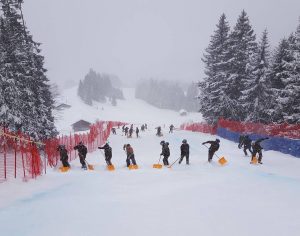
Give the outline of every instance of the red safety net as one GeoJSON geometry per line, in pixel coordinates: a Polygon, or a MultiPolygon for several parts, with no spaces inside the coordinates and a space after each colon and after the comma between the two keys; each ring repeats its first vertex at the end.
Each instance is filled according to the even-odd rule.
{"type": "Polygon", "coordinates": [[[43,143],[35,142],[28,136],[19,132],[17,133],[11,132],[4,128],[2,130],[0,137],[0,182],[13,178],[22,178],[26,180],[34,178],[47,172],[47,166],[51,167],[55,167],[59,161],[59,153],[57,150],[58,145],[65,145],[69,155],[69,161],[73,160],[78,156],[73,147],[81,141],[87,146],[88,152],[92,152],[96,150],[97,147],[104,144],[109,136],[112,126],[120,126],[126,123],[119,122],[107,121],[109,122],[100,121],[90,126],[90,131],[86,133],[65,135],[44,141],[43,143]]]}
{"type": "Polygon", "coordinates": [[[218,123],[214,126],[204,123],[190,123],[181,125],[181,129],[185,130],[189,130],[195,132],[201,132],[205,133],[216,134],[218,128],[224,128],[234,132],[241,133],[249,133],[247,134],[253,133],[263,135],[281,137],[291,138],[296,139],[300,139],[300,124],[294,124],[296,125],[288,124],[284,123],[284,124],[266,124],[246,122],[232,121],[231,120],[219,119],[218,123]]]}
{"type": "Polygon", "coordinates": [[[283,123],[285,124],[263,124],[259,123],[243,122],[233,121],[222,119],[221,118],[218,122],[218,127],[225,128],[231,131],[241,133],[253,133],[263,135],[281,137],[291,138],[296,139],[300,139],[300,124],[293,124],[295,125],[283,123]]]}
{"type": "Polygon", "coordinates": [[[185,130],[196,132],[208,133],[212,134],[216,134],[217,128],[217,126],[213,126],[205,123],[189,123],[187,124],[182,124],[180,127],[180,129],[185,130]]]}

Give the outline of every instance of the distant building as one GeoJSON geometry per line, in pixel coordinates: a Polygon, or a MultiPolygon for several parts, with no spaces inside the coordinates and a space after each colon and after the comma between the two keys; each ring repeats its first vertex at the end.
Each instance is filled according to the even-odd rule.
{"type": "Polygon", "coordinates": [[[62,110],[71,108],[71,105],[70,105],[63,103],[55,107],[56,110],[62,110]]]}
{"type": "Polygon", "coordinates": [[[89,130],[90,128],[91,123],[84,120],[80,120],[78,121],[73,124],[72,123],[72,127],[74,131],[74,132],[83,131],[89,130]]]}
{"type": "Polygon", "coordinates": [[[187,115],[187,111],[183,109],[182,108],[179,112],[180,116],[186,116],[187,115]]]}

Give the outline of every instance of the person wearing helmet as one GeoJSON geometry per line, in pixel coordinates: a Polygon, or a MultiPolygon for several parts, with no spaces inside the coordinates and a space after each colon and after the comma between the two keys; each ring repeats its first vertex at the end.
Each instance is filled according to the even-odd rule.
{"type": "Polygon", "coordinates": [[[185,138],[182,142],[182,144],[180,148],[181,150],[181,156],[179,162],[180,165],[181,163],[182,162],[184,157],[186,157],[186,164],[189,165],[189,144],[188,144],[186,139],[185,138]]]}
{"type": "Polygon", "coordinates": [[[252,144],[252,151],[253,149],[251,161],[250,163],[252,163],[253,159],[256,155],[258,152],[259,156],[258,161],[259,164],[263,164],[262,161],[262,151],[263,147],[259,144],[263,141],[269,139],[268,137],[266,138],[262,138],[255,141],[252,141],[251,146],[252,144]]]}
{"type": "Polygon", "coordinates": [[[87,169],[85,160],[86,158],[87,151],[87,147],[84,145],[82,141],[80,142],[79,143],[79,144],[74,147],[74,150],[78,150],[78,153],[81,165],[82,165],[82,168],[86,170],[87,169]]]}
{"type": "Polygon", "coordinates": [[[112,149],[109,144],[109,142],[105,142],[107,143],[103,146],[102,147],[98,147],[98,149],[104,149],[105,156],[105,160],[108,166],[113,164],[111,163],[112,155],[112,149]]]}
{"type": "Polygon", "coordinates": [[[65,145],[60,145],[57,147],[57,151],[59,151],[60,155],[60,160],[62,161],[63,167],[70,167],[70,165],[68,161],[68,153],[65,147],[65,145]]]}
{"type": "Polygon", "coordinates": [[[136,162],[133,149],[130,144],[126,144],[123,146],[123,150],[125,150],[127,155],[127,157],[126,162],[128,168],[130,165],[130,160],[132,164],[133,165],[137,165],[136,162]]]}
{"type": "Polygon", "coordinates": [[[216,151],[219,149],[220,145],[220,141],[221,140],[217,139],[214,141],[207,141],[202,143],[202,145],[208,144],[212,145],[209,147],[208,156],[208,162],[212,162],[211,161],[216,151]]]}
{"type": "Polygon", "coordinates": [[[247,149],[252,155],[251,144],[252,141],[248,135],[245,135],[242,141],[241,146],[241,147],[245,147],[243,149],[245,156],[248,156],[247,149]]]}
{"type": "Polygon", "coordinates": [[[170,155],[169,143],[164,141],[161,141],[160,143],[162,146],[162,151],[160,155],[163,156],[163,163],[165,166],[169,165],[168,159],[170,155]]]}

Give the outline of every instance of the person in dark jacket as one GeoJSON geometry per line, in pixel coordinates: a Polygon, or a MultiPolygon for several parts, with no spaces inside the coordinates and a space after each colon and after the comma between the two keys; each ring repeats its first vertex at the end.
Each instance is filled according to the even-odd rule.
{"type": "Polygon", "coordinates": [[[173,133],[174,127],[174,125],[172,123],[169,128],[169,133],[173,133]]]}
{"type": "Polygon", "coordinates": [[[201,144],[203,145],[208,144],[212,145],[209,147],[208,156],[208,162],[212,162],[211,161],[213,157],[213,156],[218,149],[219,149],[220,145],[220,141],[221,140],[217,139],[214,141],[208,141],[201,144]]]}
{"type": "Polygon", "coordinates": [[[131,139],[133,132],[133,126],[132,124],[129,130],[129,136],[131,139]]]}
{"type": "Polygon", "coordinates": [[[114,127],[111,129],[112,133],[112,134],[116,135],[116,129],[114,127]]]}
{"type": "Polygon", "coordinates": [[[105,160],[108,166],[113,164],[111,163],[112,155],[112,149],[109,144],[108,141],[104,146],[100,147],[97,148],[100,149],[104,149],[105,156],[105,160]]]}
{"type": "Polygon", "coordinates": [[[248,135],[245,135],[242,141],[241,146],[241,147],[245,147],[243,149],[245,156],[248,156],[247,149],[252,155],[251,144],[252,141],[248,135]]]}
{"type": "Polygon", "coordinates": [[[137,138],[139,137],[139,129],[140,128],[136,127],[136,132],[135,130],[137,138]]]}
{"type": "Polygon", "coordinates": [[[60,155],[60,160],[62,161],[63,167],[70,167],[70,165],[68,161],[68,153],[65,147],[65,145],[60,145],[57,147],[57,151],[59,151],[60,155]]]}
{"type": "Polygon", "coordinates": [[[141,131],[144,132],[145,131],[145,127],[143,123],[141,126],[141,131]]]}
{"type": "Polygon", "coordinates": [[[85,160],[86,158],[87,151],[87,147],[82,143],[84,142],[79,142],[79,144],[74,147],[74,150],[78,150],[79,158],[80,158],[80,162],[82,166],[83,169],[87,169],[85,160]]]}
{"type": "Polygon", "coordinates": [[[133,149],[130,144],[126,144],[123,146],[123,150],[125,150],[127,155],[126,163],[128,168],[130,165],[130,160],[132,164],[133,165],[137,165],[136,162],[134,154],[133,149]]]}
{"type": "Polygon", "coordinates": [[[243,141],[245,137],[244,135],[240,135],[239,137],[239,141],[238,148],[241,149],[242,147],[243,141]]]}
{"type": "Polygon", "coordinates": [[[188,144],[186,139],[185,138],[182,142],[182,144],[180,148],[181,150],[181,156],[179,162],[180,165],[181,163],[182,162],[184,157],[186,157],[186,164],[189,165],[189,144],[188,144]]]}
{"type": "Polygon", "coordinates": [[[125,127],[124,132],[125,132],[125,136],[128,136],[128,132],[129,128],[127,127],[125,127]]]}
{"type": "Polygon", "coordinates": [[[170,155],[169,143],[164,141],[161,141],[160,143],[162,146],[162,151],[160,155],[163,156],[163,163],[165,166],[169,165],[168,159],[170,155]]]}
{"type": "Polygon", "coordinates": [[[159,126],[155,128],[157,129],[157,131],[156,135],[158,136],[162,136],[161,131],[161,127],[159,126]]]}
{"type": "Polygon", "coordinates": [[[263,147],[259,144],[263,141],[269,139],[267,136],[266,138],[262,138],[255,141],[252,141],[251,146],[252,144],[252,151],[253,149],[251,161],[253,161],[253,158],[256,157],[257,152],[259,155],[258,162],[259,164],[263,164],[262,161],[262,151],[263,147]]]}

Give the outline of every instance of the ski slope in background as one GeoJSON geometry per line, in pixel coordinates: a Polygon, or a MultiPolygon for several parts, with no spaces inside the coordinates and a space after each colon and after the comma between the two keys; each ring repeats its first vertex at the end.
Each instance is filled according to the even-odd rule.
{"type": "Polygon", "coordinates": [[[144,101],[134,98],[134,89],[128,88],[122,89],[126,100],[117,100],[117,106],[112,106],[110,102],[102,103],[94,102],[92,107],[83,103],[81,99],[77,95],[77,88],[75,87],[65,91],[60,98],[61,102],[71,105],[71,108],[60,112],[56,112],[57,121],[56,124],[60,132],[68,134],[72,131],[71,125],[81,119],[85,120],[93,124],[97,120],[106,120],[121,121],[130,123],[141,124],[143,123],[159,125],[168,125],[173,124],[178,126],[185,122],[195,122],[203,120],[200,113],[188,113],[188,116],[180,116],[178,112],[165,109],[160,109],[150,105],[144,101]]]}
{"type": "MultiPolygon", "coordinates": [[[[10,181],[0,185],[0,235],[20,236],[30,236],[41,235],[45,236],[62,235],[66,236],[123,235],[137,236],[169,235],[242,236],[254,235],[291,236],[299,236],[300,228],[300,160],[291,156],[272,151],[264,152],[263,165],[255,166],[249,164],[250,158],[243,155],[242,150],[237,148],[237,144],[221,139],[221,146],[218,154],[224,156],[230,164],[223,167],[219,166],[215,157],[212,164],[207,164],[207,149],[200,143],[217,137],[210,135],[177,130],[172,134],[168,134],[167,127],[163,129],[164,136],[160,138],[155,136],[155,128],[159,121],[160,114],[171,115],[167,118],[161,118],[163,124],[181,122],[176,113],[156,109],[132,98],[140,111],[152,110],[153,114],[148,118],[142,111],[141,121],[137,116],[138,112],[132,107],[132,118],[122,113],[130,108],[125,101],[122,107],[104,107],[107,117],[103,116],[107,120],[121,120],[126,118],[133,123],[152,123],[147,131],[141,134],[141,138],[127,139],[117,128],[117,135],[112,135],[109,140],[113,150],[113,162],[116,168],[114,172],[106,171],[104,158],[99,150],[87,155],[87,161],[95,166],[95,171],[82,171],[78,159],[71,163],[72,169],[66,173],[60,173],[55,169],[51,170],[45,175],[27,183],[10,181]],[[157,162],[161,149],[159,142],[163,139],[169,142],[171,151],[170,162],[178,158],[180,152],[179,148],[183,138],[187,139],[191,147],[190,166],[175,164],[173,168],[153,169],[151,165],[157,162]],[[129,171],[125,166],[126,157],[122,148],[125,143],[130,143],[133,147],[140,169],[129,171]],[[150,120],[151,116],[156,120],[150,120]]],[[[85,112],[91,119],[96,115],[78,100],[73,100],[76,109],[83,118],[85,112]]],[[[72,122],[70,111],[62,113],[61,128],[72,122]]]]}

